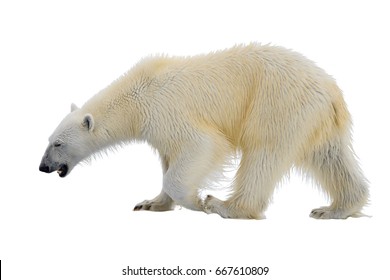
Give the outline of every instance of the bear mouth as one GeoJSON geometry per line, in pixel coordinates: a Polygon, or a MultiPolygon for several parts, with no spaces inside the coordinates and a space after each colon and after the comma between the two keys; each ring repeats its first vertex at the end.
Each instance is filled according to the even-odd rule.
{"type": "Polygon", "coordinates": [[[66,176],[68,172],[69,169],[67,164],[61,164],[58,170],[57,171],[57,172],[59,176],[60,177],[62,178],[66,176]]]}

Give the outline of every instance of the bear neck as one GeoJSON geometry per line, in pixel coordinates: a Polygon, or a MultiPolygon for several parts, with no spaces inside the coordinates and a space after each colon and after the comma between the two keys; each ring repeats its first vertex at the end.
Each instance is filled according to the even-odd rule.
{"type": "Polygon", "coordinates": [[[130,85],[126,85],[123,81],[117,81],[117,84],[114,83],[93,97],[83,106],[82,110],[84,114],[92,114],[94,121],[94,133],[97,139],[102,142],[101,145],[107,146],[119,144],[136,140],[140,140],[141,134],[141,122],[143,117],[141,116],[144,111],[140,109],[140,103],[130,85]]]}

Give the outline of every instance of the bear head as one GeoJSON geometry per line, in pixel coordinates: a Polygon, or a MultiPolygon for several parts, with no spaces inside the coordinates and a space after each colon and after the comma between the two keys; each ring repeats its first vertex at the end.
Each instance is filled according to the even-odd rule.
{"type": "Polygon", "coordinates": [[[82,111],[73,104],[71,105],[71,111],[61,122],[49,138],[49,143],[43,156],[39,168],[39,170],[43,172],[50,173],[56,170],[61,178],[68,175],[74,167],[81,161],[89,157],[93,153],[92,150],[94,124],[94,120],[91,114],[80,112],[82,111]]]}

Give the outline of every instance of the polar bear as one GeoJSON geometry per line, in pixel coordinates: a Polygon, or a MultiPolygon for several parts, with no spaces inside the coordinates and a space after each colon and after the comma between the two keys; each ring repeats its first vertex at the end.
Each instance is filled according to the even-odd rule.
{"type": "Polygon", "coordinates": [[[49,139],[49,144],[42,159],[39,169],[44,172],[58,171],[60,177],[66,177],[78,163],[107,148],[133,141],[147,141],[160,155],[164,175],[161,193],[151,200],[146,200],[136,205],[134,210],[166,211],[180,205],[189,209],[218,214],[225,218],[262,219],[271,199],[275,187],[284,175],[293,167],[311,175],[331,200],[331,205],[312,210],[310,216],[319,219],[336,219],[359,215],[369,199],[368,184],[358,164],[351,146],[351,119],[341,92],[334,79],[302,55],[282,47],[253,43],[248,45],[238,45],[229,49],[192,57],[179,57],[157,56],[143,59],[129,71],[93,97],[80,108],[72,105],[71,112],[62,121],[49,139]],[[201,189],[212,175],[228,163],[232,155],[241,153],[240,163],[232,185],[231,195],[224,201],[210,195],[203,197],[199,195],[201,189]]]}

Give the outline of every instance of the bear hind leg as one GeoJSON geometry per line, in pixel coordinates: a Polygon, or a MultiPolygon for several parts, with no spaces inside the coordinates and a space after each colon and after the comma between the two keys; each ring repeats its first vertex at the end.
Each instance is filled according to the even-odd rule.
{"type": "Polygon", "coordinates": [[[318,208],[311,211],[310,217],[321,219],[344,219],[352,216],[361,216],[361,209],[367,204],[368,198],[368,184],[349,145],[340,140],[338,141],[330,142],[320,148],[313,151],[307,160],[309,173],[310,170],[322,188],[328,195],[332,202],[330,206],[318,208]]]}

